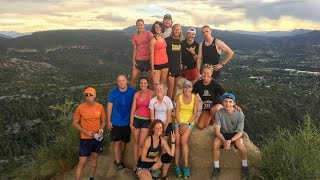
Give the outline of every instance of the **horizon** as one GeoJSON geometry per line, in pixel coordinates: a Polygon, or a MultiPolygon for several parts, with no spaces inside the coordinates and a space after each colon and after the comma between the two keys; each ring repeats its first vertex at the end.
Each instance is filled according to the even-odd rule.
{"type": "Polygon", "coordinates": [[[254,32],[269,31],[288,31],[296,29],[303,29],[320,30],[320,14],[317,7],[320,7],[320,2],[305,0],[292,1],[288,0],[252,0],[225,2],[218,0],[195,1],[187,0],[165,1],[157,2],[142,0],[134,1],[124,0],[119,2],[115,0],[102,0],[98,1],[80,0],[40,0],[0,0],[0,27],[1,31],[13,31],[21,33],[53,30],[70,29],[68,30],[82,29],[120,30],[135,24],[136,19],[143,18],[146,24],[151,24],[157,20],[161,20],[165,14],[171,14],[173,18],[173,23],[178,23],[184,26],[192,26],[201,27],[204,25],[208,25],[214,29],[234,31],[238,30],[254,32]]]}

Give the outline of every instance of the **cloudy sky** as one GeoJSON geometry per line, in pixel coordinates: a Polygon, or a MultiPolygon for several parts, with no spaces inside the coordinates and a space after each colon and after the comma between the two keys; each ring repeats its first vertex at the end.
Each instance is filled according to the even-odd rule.
{"type": "Polygon", "coordinates": [[[8,31],[29,32],[59,29],[121,29],[135,24],[136,19],[143,18],[146,23],[152,23],[156,20],[162,20],[163,15],[168,13],[173,16],[174,23],[178,23],[188,26],[202,26],[208,24],[216,29],[227,30],[268,31],[274,30],[313,29],[320,30],[320,0],[197,0],[160,0],[156,1],[152,0],[0,0],[0,31],[8,31]]]}

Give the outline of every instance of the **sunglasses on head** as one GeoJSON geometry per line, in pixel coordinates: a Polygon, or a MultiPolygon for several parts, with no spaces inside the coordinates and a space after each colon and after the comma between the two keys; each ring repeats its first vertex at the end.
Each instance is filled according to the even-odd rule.
{"type": "Polygon", "coordinates": [[[87,97],[95,96],[93,95],[95,94],[88,93],[83,94],[87,97]]]}

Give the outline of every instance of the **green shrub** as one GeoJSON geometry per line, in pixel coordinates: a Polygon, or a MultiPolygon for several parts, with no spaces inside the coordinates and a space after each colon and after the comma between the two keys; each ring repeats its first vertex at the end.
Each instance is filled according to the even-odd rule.
{"type": "Polygon", "coordinates": [[[312,124],[308,114],[304,123],[295,133],[291,133],[286,130],[278,130],[278,133],[275,137],[268,139],[266,144],[262,148],[262,167],[259,176],[262,179],[294,180],[309,179],[320,179],[320,137],[319,130],[312,124]]]}

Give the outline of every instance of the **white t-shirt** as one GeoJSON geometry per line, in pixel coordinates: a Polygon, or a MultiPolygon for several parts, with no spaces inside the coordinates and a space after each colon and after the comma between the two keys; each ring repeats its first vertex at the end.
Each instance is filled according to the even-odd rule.
{"type": "Polygon", "coordinates": [[[164,33],[163,34],[164,38],[170,37],[172,30],[170,27],[169,29],[165,29],[164,33]]]}
{"type": "Polygon", "coordinates": [[[164,96],[163,101],[160,103],[158,102],[157,97],[155,97],[151,99],[149,104],[149,108],[154,110],[155,112],[155,119],[158,119],[164,122],[164,124],[167,118],[167,113],[168,109],[173,109],[173,105],[171,100],[168,96],[164,96]]]}

